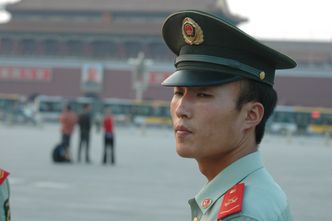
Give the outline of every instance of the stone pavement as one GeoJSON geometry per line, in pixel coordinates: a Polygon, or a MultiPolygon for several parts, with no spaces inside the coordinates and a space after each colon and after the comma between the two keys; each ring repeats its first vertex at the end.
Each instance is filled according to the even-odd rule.
{"type": "MultiPolygon", "coordinates": [[[[102,134],[93,130],[91,150],[92,164],[78,163],[59,165],[51,162],[51,150],[60,138],[58,125],[45,125],[41,128],[24,126],[10,126],[0,125],[0,167],[10,171],[12,220],[19,221],[95,221],[118,220],[125,221],[129,220],[142,221],[150,220],[167,221],[179,221],[190,220],[190,211],[186,201],[195,195],[206,181],[199,172],[195,161],[178,157],[175,152],[173,133],[167,129],[147,129],[143,131],[133,128],[117,128],[116,135],[116,154],[117,166],[101,166],[102,142],[102,134]]],[[[316,220],[329,220],[332,215],[331,205],[332,193],[332,142],[327,145],[322,137],[298,137],[290,139],[283,137],[267,136],[261,147],[264,162],[270,171],[288,195],[295,220],[307,221],[316,220]]],[[[72,139],[72,153],[76,160],[78,137],[76,132],[72,139]]]]}

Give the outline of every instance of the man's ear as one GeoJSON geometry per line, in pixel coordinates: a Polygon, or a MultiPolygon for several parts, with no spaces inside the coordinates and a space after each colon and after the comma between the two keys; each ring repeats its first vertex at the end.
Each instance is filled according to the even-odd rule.
{"type": "Polygon", "coordinates": [[[245,104],[244,109],[246,115],[244,125],[245,126],[244,129],[255,128],[261,121],[264,115],[264,107],[261,103],[257,102],[247,102],[249,103],[245,104]]]}

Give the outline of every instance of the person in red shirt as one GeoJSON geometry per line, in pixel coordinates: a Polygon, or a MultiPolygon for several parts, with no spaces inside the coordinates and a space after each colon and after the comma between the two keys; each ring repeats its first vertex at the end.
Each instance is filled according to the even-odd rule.
{"type": "Polygon", "coordinates": [[[110,162],[113,166],[115,163],[115,153],[114,148],[115,150],[114,143],[115,138],[114,135],[114,123],[111,109],[108,109],[105,113],[103,120],[104,138],[104,151],[103,156],[102,163],[105,164],[110,160],[110,162]],[[111,152],[109,156],[107,152],[111,152]]]}
{"type": "Polygon", "coordinates": [[[74,130],[75,125],[77,122],[77,117],[75,113],[72,110],[70,106],[71,105],[67,105],[64,110],[60,117],[61,128],[62,136],[62,140],[61,144],[63,145],[65,152],[65,156],[67,160],[71,160],[71,155],[69,149],[71,136],[74,130]]]}
{"type": "Polygon", "coordinates": [[[10,215],[10,206],[9,202],[10,194],[10,188],[8,178],[9,172],[6,171],[0,168],[0,220],[3,221],[9,221],[11,220],[10,215]]]}

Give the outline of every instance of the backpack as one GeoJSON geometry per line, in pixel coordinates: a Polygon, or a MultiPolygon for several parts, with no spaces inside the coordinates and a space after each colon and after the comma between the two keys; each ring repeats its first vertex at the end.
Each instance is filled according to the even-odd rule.
{"type": "Polygon", "coordinates": [[[57,144],[54,148],[52,152],[52,156],[53,162],[58,163],[65,162],[69,162],[71,161],[67,159],[65,155],[65,146],[62,144],[57,144]]]}

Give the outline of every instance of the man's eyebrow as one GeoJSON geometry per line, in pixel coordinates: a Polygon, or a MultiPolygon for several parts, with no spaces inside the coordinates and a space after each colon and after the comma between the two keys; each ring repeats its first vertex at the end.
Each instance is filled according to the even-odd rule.
{"type": "Polygon", "coordinates": [[[209,91],[213,91],[214,89],[214,87],[197,87],[197,91],[203,91],[204,92],[209,91]]]}

